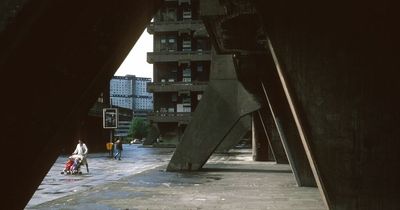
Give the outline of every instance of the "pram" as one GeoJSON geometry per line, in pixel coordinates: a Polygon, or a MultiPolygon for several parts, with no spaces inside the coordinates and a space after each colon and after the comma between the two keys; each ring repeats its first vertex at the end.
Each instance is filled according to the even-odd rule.
{"type": "Polygon", "coordinates": [[[62,172],[60,173],[63,174],[82,174],[81,170],[80,172],[80,167],[83,163],[83,161],[84,157],[80,155],[70,155],[68,159],[62,172]]]}

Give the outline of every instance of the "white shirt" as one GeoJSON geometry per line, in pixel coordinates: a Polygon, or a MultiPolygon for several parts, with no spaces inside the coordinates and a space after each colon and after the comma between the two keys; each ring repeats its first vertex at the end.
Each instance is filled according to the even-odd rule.
{"type": "Polygon", "coordinates": [[[87,147],[83,142],[82,145],[78,143],[74,152],[72,153],[75,154],[85,156],[87,155],[88,151],[87,147]]]}

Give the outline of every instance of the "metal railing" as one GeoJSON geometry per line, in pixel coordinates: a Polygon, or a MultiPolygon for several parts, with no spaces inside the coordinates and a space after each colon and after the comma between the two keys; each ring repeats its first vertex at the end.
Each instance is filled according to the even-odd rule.
{"type": "Polygon", "coordinates": [[[148,33],[152,34],[155,32],[179,31],[182,30],[192,30],[194,31],[199,30],[203,30],[204,26],[202,20],[183,20],[179,21],[162,21],[152,22],[148,25],[147,29],[148,33]]]}
{"type": "Polygon", "coordinates": [[[208,82],[197,81],[194,81],[190,82],[158,82],[148,83],[147,86],[147,90],[150,92],[167,92],[186,91],[203,91],[207,88],[208,82]]]}
{"type": "Polygon", "coordinates": [[[188,124],[190,121],[192,117],[192,112],[149,112],[147,116],[149,121],[156,122],[177,122],[183,124],[188,124]]]}
{"type": "Polygon", "coordinates": [[[161,62],[172,62],[181,60],[200,61],[206,61],[211,60],[211,51],[175,51],[169,52],[171,51],[166,51],[164,52],[148,52],[147,55],[147,61],[148,63],[161,62]]]}

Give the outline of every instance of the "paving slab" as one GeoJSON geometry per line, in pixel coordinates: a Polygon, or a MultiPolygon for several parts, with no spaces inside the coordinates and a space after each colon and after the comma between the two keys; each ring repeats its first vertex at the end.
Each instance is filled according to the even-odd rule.
{"type": "Polygon", "coordinates": [[[271,162],[255,162],[251,160],[251,150],[238,150],[227,154],[219,154],[213,155],[205,166],[203,170],[195,172],[169,172],[165,171],[167,163],[163,163],[159,166],[101,184],[91,186],[62,197],[35,205],[30,206],[30,209],[147,209],[180,209],[184,210],[205,209],[251,209],[258,210],[263,209],[286,210],[319,210],[326,209],[317,188],[305,187],[297,187],[294,177],[288,165],[271,162]]]}

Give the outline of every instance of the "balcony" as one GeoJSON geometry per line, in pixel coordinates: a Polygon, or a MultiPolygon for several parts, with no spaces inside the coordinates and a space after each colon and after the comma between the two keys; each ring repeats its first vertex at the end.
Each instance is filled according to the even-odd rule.
{"type": "MultiPolygon", "coordinates": [[[[151,34],[153,34],[159,32],[169,32],[173,31],[184,32],[196,31],[200,30],[201,31],[205,31],[205,26],[204,26],[202,21],[200,20],[193,20],[189,19],[191,20],[173,21],[167,21],[151,22],[147,28],[147,32],[151,34]]],[[[202,35],[206,36],[209,34],[204,34],[202,35]]]]}
{"type": "Polygon", "coordinates": [[[174,51],[172,52],[148,52],[147,55],[147,62],[151,64],[159,62],[168,62],[189,61],[207,61],[211,60],[211,51],[174,51]]]}
{"type": "Polygon", "coordinates": [[[186,82],[158,82],[148,83],[147,86],[147,91],[150,92],[170,92],[189,91],[203,91],[207,88],[208,82],[203,82],[195,81],[190,83],[186,82]]]}
{"type": "Polygon", "coordinates": [[[149,121],[154,122],[176,122],[180,124],[188,124],[190,121],[192,116],[192,112],[152,112],[147,115],[149,121]]]}

